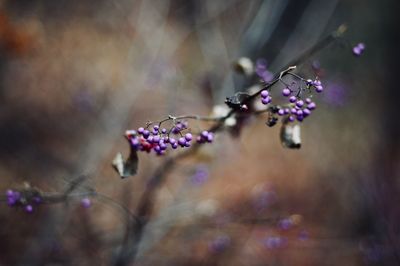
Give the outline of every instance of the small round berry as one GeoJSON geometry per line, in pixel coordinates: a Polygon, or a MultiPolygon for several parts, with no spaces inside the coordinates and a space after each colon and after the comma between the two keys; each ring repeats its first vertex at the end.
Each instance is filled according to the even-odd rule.
{"type": "Polygon", "coordinates": [[[153,142],[155,143],[159,143],[160,141],[160,137],[157,135],[153,137],[153,142]]]}
{"type": "Polygon", "coordinates": [[[178,144],[175,142],[176,143],[172,144],[171,145],[173,149],[177,149],[178,148],[178,144]]]}
{"type": "Polygon", "coordinates": [[[302,116],[303,115],[303,111],[301,110],[297,110],[297,114],[296,112],[297,116],[302,116]]]}
{"type": "Polygon", "coordinates": [[[34,203],[39,204],[43,201],[42,200],[40,196],[37,196],[33,197],[33,199],[34,203]]]}
{"type": "Polygon", "coordinates": [[[313,84],[314,86],[318,86],[322,85],[321,81],[317,79],[315,80],[314,80],[313,84]]]}
{"type": "Polygon", "coordinates": [[[210,132],[208,135],[207,140],[207,142],[211,143],[213,141],[214,137],[213,133],[210,132]]]}
{"type": "Polygon", "coordinates": [[[25,211],[29,213],[32,213],[33,212],[33,208],[32,205],[26,205],[25,207],[25,211]]]}
{"type": "Polygon", "coordinates": [[[305,117],[311,114],[311,112],[308,108],[304,108],[306,109],[303,109],[303,113],[305,117]]]}
{"type": "Polygon", "coordinates": [[[186,141],[191,141],[193,137],[191,133],[186,133],[185,136],[186,141]]]}
{"type": "Polygon", "coordinates": [[[306,98],[305,101],[308,105],[309,104],[312,102],[310,98],[306,98]]]}
{"type": "Polygon", "coordinates": [[[264,98],[261,100],[264,105],[265,105],[269,104],[272,100],[273,99],[269,96],[265,97],[267,98],[264,98]]]}
{"type": "Polygon", "coordinates": [[[143,133],[145,129],[143,127],[139,127],[141,128],[138,128],[137,132],[140,134],[144,134],[143,133]]]}
{"type": "Polygon", "coordinates": [[[295,96],[291,96],[289,99],[290,102],[292,103],[296,102],[297,98],[295,96]]]}
{"type": "Polygon", "coordinates": [[[263,90],[262,92],[261,90],[261,97],[264,98],[268,97],[269,93],[267,90],[263,90]]]}
{"type": "Polygon", "coordinates": [[[204,143],[204,139],[200,136],[197,136],[196,139],[197,143],[204,143]]]}
{"type": "Polygon", "coordinates": [[[304,104],[303,100],[299,100],[296,102],[296,106],[298,107],[302,107],[304,104]]]}
{"type": "Polygon", "coordinates": [[[166,150],[167,149],[167,145],[164,143],[160,143],[159,145],[161,150],[166,150]]]}
{"type": "Polygon", "coordinates": [[[178,144],[182,146],[184,146],[186,142],[185,138],[183,137],[182,137],[178,139],[178,144]]]}
{"type": "Polygon", "coordinates": [[[9,197],[13,197],[14,195],[14,194],[13,190],[10,189],[6,191],[6,196],[9,197]]]}
{"type": "Polygon", "coordinates": [[[201,134],[201,135],[203,138],[207,138],[209,133],[208,131],[203,131],[201,134]]]}
{"type": "Polygon", "coordinates": [[[297,109],[296,108],[292,108],[291,110],[291,114],[296,114],[297,113],[297,109]]]}
{"type": "Polygon", "coordinates": [[[161,149],[159,145],[158,145],[154,147],[154,151],[158,153],[159,151],[160,153],[161,149]]]}
{"type": "Polygon", "coordinates": [[[186,147],[190,147],[191,145],[192,144],[188,141],[186,142],[185,142],[184,146],[186,147]]]}
{"type": "Polygon", "coordinates": [[[153,136],[149,136],[147,139],[148,144],[149,143],[153,143],[154,141],[154,137],[153,136]]]}
{"type": "Polygon", "coordinates": [[[167,129],[166,128],[162,128],[161,132],[162,134],[166,134],[167,133],[167,129]]]}
{"type": "Polygon", "coordinates": [[[285,108],[284,110],[284,114],[289,114],[290,113],[290,109],[289,108],[285,108]]]}
{"type": "Polygon", "coordinates": [[[361,50],[359,46],[354,46],[356,47],[353,47],[352,51],[355,56],[360,56],[362,53],[362,48],[361,50]]]}
{"type": "Polygon", "coordinates": [[[286,88],[285,87],[282,91],[282,95],[286,97],[290,95],[291,93],[290,89],[286,88]]]}
{"type": "Polygon", "coordinates": [[[294,116],[289,116],[288,119],[290,122],[296,121],[295,120],[294,116]]]}
{"type": "Polygon", "coordinates": [[[306,85],[309,86],[313,85],[313,81],[311,79],[307,79],[306,81],[306,85]]]}
{"type": "Polygon", "coordinates": [[[82,199],[81,202],[81,206],[85,208],[89,208],[91,205],[91,200],[87,197],[86,197],[82,199]]]}
{"type": "Polygon", "coordinates": [[[132,146],[137,147],[140,145],[140,142],[138,138],[135,138],[131,139],[131,144],[132,146]]]}
{"type": "Polygon", "coordinates": [[[308,104],[307,107],[308,109],[313,110],[317,107],[316,106],[315,102],[312,102],[308,104]]]}
{"type": "Polygon", "coordinates": [[[156,124],[153,128],[153,130],[157,131],[158,133],[159,128],[158,124],[157,126],[156,124]]]}
{"type": "Polygon", "coordinates": [[[148,130],[144,130],[142,134],[145,139],[147,139],[149,137],[150,133],[148,130]]]}
{"type": "Polygon", "coordinates": [[[319,85],[315,86],[315,88],[317,93],[321,93],[323,90],[323,86],[322,85],[319,85]]]}
{"type": "Polygon", "coordinates": [[[285,112],[283,109],[279,109],[278,114],[278,115],[282,116],[286,113],[285,112]]]}
{"type": "Polygon", "coordinates": [[[173,138],[169,138],[169,143],[172,145],[176,144],[176,140],[173,138]]]}

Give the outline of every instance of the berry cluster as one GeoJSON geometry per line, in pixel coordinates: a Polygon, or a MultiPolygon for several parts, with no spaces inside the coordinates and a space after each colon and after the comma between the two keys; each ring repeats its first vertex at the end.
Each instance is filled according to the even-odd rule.
{"type": "Polygon", "coordinates": [[[30,193],[34,191],[18,191],[9,189],[6,193],[7,200],[7,204],[11,207],[23,207],[25,211],[29,213],[33,212],[33,206],[35,205],[39,205],[42,201],[42,199],[39,193],[30,193]]]}
{"type": "MultiPolygon", "coordinates": [[[[311,97],[303,98],[303,92],[308,92],[309,96],[312,96],[312,89],[314,89],[316,93],[321,93],[324,89],[320,80],[317,79],[313,80],[310,79],[306,80],[300,78],[301,82],[305,83],[305,87],[300,86],[295,90],[285,83],[284,82],[285,86],[282,90],[282,95],[288,99],[288,103],[281,106],[275,106],[274,108],[270,108],[271,112],[280,116],[286,118],[286,121],[292,122],[296,120],[301,122],[302,121],[311,114],[314,109],[316,109],[316,103],[311,100],[311,97]]],[[[267,105],[272,102],[272,98],[269,94],[269,90],[262,90],[261,93],[261,100],[262,104],[267,105]]],[[[273,116],[275,123],[278,119],[274,116],[273,116]]]]}
{"type": "MultiPolygon", "coordinates": [[[[192,145],[192,141],[194,137],[190,132],[184,133],[184,132],[188,127],[187,121],[179,121],[170,129],[162,128],[158,125],[154,125],[151,130],[148,127],[146,128],[141,127],[136,130],[130,130],[126,131],[126,135],[133,149],[137,151],[144,151],[149,153],[153,150],[157,155],[163,155],[169,147],[173,149],[190,147],[192,145]]],[[[212,132],[204,131],[194,139],[199,143],[212,143],[214,136],[212,132]]]]}

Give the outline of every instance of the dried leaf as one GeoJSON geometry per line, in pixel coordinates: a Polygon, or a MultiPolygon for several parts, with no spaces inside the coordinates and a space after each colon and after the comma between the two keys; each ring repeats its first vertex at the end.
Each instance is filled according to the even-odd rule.
{"type": "Polygon", "coordinates": [[[235,96],[228,97],[226,98],[225,103],[231,108],[235,110],[242,110],[244,101],[250,96],[248,93],[244,92],[239,92],[234,95],[235,96]]]}
{"type": "Polygon", "coordinates": [[[280,134],[280,138],[283,146],[287,148],[294,149],[299,149],[301,146],[300,125],[296,124],[295,125],[284,123],[282,126],[280,134]]]}
{"type": "Polygon", "coordinates": [[[130,153],[130,154],[127,160],[125,162],[121,153],[118,153],[114,159],[112,163],[113,167],[117,171],[121,178],[124,178],[135,175],[137,173],[138,165],[138,158],[136,150],[134,150],[131,146],[130,153]]]}

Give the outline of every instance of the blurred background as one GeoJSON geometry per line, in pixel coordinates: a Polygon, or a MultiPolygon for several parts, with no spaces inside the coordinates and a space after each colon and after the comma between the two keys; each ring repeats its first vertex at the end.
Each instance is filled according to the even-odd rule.
{"type": "MultiPolygon", "coordinates": [[[[114,265],[122,246],[128,221],[120,206],[134,213],[149,178],[165,158],[140,153],[138,175],[122,180],[110,166],[116,152],[129,153],[129,148],[123,136],[125,130],[142,126],[149,120],[159,120],[169,115],[208,115],[214,107],[236,92],[245,90],[252,82],[233,71],[232,63],[242,55],[251,59],[266,58],[270,72],[275,72],[344,22],[348,27],[344,41],[333,45],[307,59],[299,68],[299,73],[312,73],[312,64],[321,64],[320,76],[327,89],[317,98],[318,110],[302,126],[302,149],[292,150],[283,148],[279,139],[279,127],[268,128],[262,118],[254,118],[246,124],[238,138],[224,132],[217,135],[214,143],[203,147],[194,155],[178,162],[156,193],[155,208],[141,238],[135,260],[125,261],[128,265],[400,265],[399,152],[399,124],[398,104],[400,94],[397,84],[398,27],[396,1],[350,0],[227,0],[223,1],[163,0],[146,1],[134,0],[107,1],[103,0],[70,1],[64,0],[2,0],[0,6],[0,191],[23,186],[25,181],[45,192],[62,192],[77,176],[86,175],[84,186],[94,189],[109,201],[92,198],[91,208],[83,208],[79,196],[59,204],[42,204],[29,213],[0,201],[0,265],[114,265]],[[356,59],[350,48],[360,42],[366,43],[365,53],[356,59]]],[[[207,124],[192,124],[193,130],[207,128],[207,124]]]]}

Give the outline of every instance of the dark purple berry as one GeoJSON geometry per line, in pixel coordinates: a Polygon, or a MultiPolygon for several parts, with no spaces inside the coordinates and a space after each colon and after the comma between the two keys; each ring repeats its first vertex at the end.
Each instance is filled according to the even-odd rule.
{"type": "Polygon", "coordinates": [[[282,91],[282,95],[286,97],[290,95],[291,93],[290,89],[286,88],[285,87],[282,91]]]}
{"type": "Polygon", "coordinates": [[[308,109],[313,110],[317,107],[316,106],[315,102],[312,102],[308,104],[307,107],[308,109]]]}
{"type": "Polygon", "coordinates": [[[25,211],[29,213],[32,213],[33,212],[33,208],[32,205],[26,205],[25,207],[25,211]]]}
{"type": "Polygon", "coordinates": [[[304,104],[303,100],[299,100],[296,102],[296,106],[298,107],[302,107],[304,104]]]}
{"type": "Polygon", "coordinates": [[[186,133],[185,136],[186,141],[191,141],[193,137],[191,133],[186,133]]]}
{"type": "Polygon", "coordinates": [[[263,90],[262,92],[261,90],[261,97],[264,98],[268,97],[269,93],[267,90],[263,90]]]}

